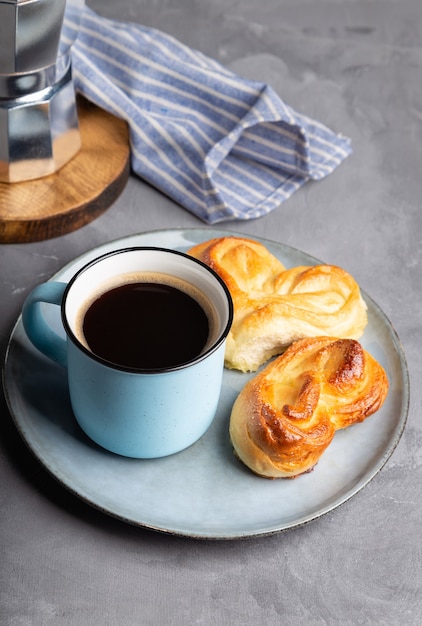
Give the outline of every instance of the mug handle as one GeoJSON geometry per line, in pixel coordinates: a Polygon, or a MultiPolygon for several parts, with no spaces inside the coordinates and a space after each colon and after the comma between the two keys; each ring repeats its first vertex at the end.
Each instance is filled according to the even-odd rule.
{"type": "Polygon", "coordinates": [[[30,341],[40,352],[60,365],[67,367],[67,351],[66,340],[60,337],[46,322],[41,312],[41,303],[45,302],[50,304],[61,305],[63,297],[67,284],[65,283],[52,281],[40,285],[31,291],[24,303],[22,311],[22,320],[25,331],[30,341]]]}

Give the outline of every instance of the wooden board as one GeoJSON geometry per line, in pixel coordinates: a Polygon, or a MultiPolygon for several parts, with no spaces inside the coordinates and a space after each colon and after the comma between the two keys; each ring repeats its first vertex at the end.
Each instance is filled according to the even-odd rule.
{"type": "Polygon", "coordinates": [[[82,147],[75,157],[54,174],[36,180],[14,183],[0,183],[0,243],[22,243],[52,238],[75,230],[85,225],[100,215],[109,207],[122,191],[127,181],[130,170],[130,156],[129,131],[126,123],[90,103],[86,99],[78,98],[78,110],[82,147]]]}

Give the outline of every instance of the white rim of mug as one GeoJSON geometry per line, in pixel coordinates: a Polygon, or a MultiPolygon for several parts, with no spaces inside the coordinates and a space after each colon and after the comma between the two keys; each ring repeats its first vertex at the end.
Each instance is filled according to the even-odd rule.
{"type": "Polygon", "coordinates": [[[69,281],[65,289],[61,305],[61,317],[63,326],[67,336],[78,348],[92,359],[113,370],[150,375],[175,371],[185,369],[203,360],[218,349],[229,333],[233,320],[233,302],[229,289],[221,277],[211,268],[203,262],[183,252],[162,247],[150,246],[133,246],[126,248],[110,251],[96,258],[89,262],[76,272],[69,281]],[[135,368],[114,363],[99,356],[82,344],[76,336],[71,327],[67,319],[65,311],[67,297],[72,287],[80,275],[96,264],[109,257],[130,252],[143,251],[141,250],[163,252],[183,257],[203,268],[215,278],[222,288],[227,298],[228,310],[227,322],[223,330],[209,348],[193,359],[173,366],[152,368],[135,368]]]}

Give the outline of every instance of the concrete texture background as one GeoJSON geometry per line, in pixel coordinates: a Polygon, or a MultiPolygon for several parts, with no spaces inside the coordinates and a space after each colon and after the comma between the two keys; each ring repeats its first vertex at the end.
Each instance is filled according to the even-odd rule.
{"type": "MultiPolygon", "coordinates": [[[[87,4],[106,17],[142,23],[165,31],[227,65],[244,76],[269,82],[287,103],[352,138],[353,154],[332,175],[320,182],[307,184],[271,214],[256,221],[222,225],[246,234],[262,236],[296,247],[325,261],[347,268],[390,318],[404,346],[410,373],[412,395],[408,422],[399,445],[384,469],[360,492],[342,507],[303,527],[265,538],[226,542],[191,541],[131,527],[98,512],[68,493],[33,459],[16,432],[2,395],[0,402],[0,622],[6,626],[86,625],[159,626],[232,626],[419,625],[422,620],[421,526],[422,506],[422,356],[422,184],[422,6],[419,0],[224,0],[180,0],[176,3],[165,0],[89,0],[87,4]]],[[[102,217],[78,231],[50,241],[0,246],[0,343],[2,360],[12,327],[30,290],[82,252],[120,236],[158,228],[203,227],[201,221],[132,175],[122,195],[102,217]]]]}

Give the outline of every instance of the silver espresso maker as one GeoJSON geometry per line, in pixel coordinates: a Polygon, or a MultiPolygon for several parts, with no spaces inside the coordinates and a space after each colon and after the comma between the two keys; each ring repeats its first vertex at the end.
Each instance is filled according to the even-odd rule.
{"type": "Polygon", "coordinates": [[[81,146],[74,89],[71,72],[71,47],[77,35],[79,22],[85,0],[0,0],[0,182],[11,183],[36,179],[56,172],[78,152],[81,146]],[[72,22],[71,36],[62,37],[63,23],[66,15],[72,22]]]}

